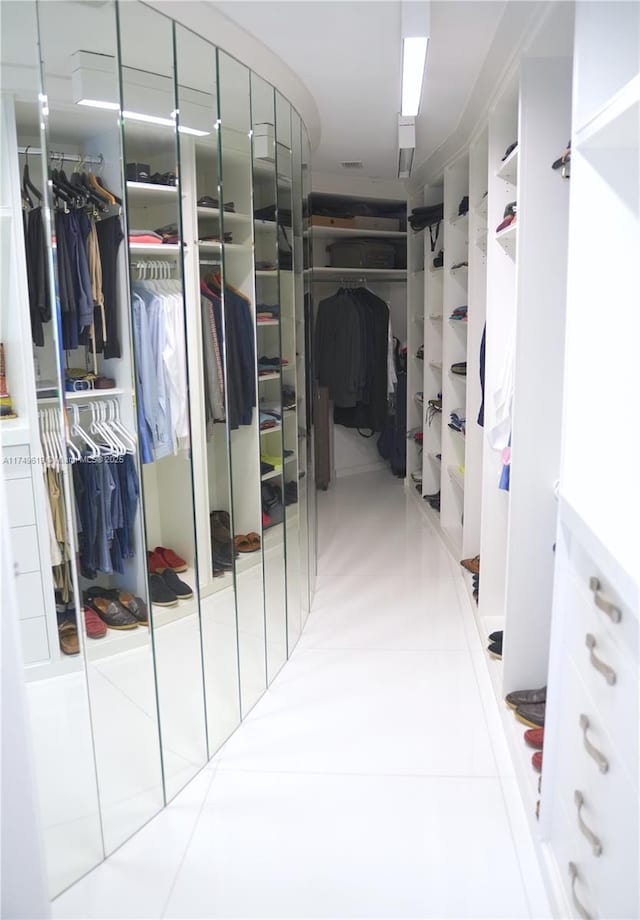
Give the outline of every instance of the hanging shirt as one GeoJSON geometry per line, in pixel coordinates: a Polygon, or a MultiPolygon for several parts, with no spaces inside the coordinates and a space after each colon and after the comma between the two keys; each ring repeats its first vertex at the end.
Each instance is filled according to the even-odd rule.
{"type": "MultiPolygon", "coordinates": [[[[102,276],[102,285],[106,331],[106,339],[103,345],[102,350],[105,358],[117,358],[121,357],[118,322],[117,273],[118,251],[124,237],[119,216],[113,216],[97,222],[96,231],[100,257],[102,276]]],[[[101,344],[97,337],[97,347],[101,344]]]]}
{"type": "Polygon", "coordinates": [[[487,437],[490,445],[493,449],[501,451],[510,444],[512,424],[512,410],[514,386],[515,336],[515,329],[512,329],[508,338],[504,354],[502,374],[499,385],[492,395],[491,415],[487,432],[487,437]]]}

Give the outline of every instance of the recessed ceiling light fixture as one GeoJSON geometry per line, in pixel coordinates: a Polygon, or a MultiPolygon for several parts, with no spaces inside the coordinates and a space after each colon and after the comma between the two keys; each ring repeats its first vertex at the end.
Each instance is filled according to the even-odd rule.
{"type": "Polygon", "coordinates": [[[421,99],[428,42],[428,37],[404,37],[403,42],[402,100],[401,115],[407,117],[415,117],[418,113],[421,99]]]}
{"type": "Polygon", "coordinates": [[[415,120],[420,109],[430,31],[430,0],[404,0],[401,4],[402,70],[401,103],[401,112],[398,118],[398,177],[404,179],[409,178],[414,158],[415,144],[415,120]]]}

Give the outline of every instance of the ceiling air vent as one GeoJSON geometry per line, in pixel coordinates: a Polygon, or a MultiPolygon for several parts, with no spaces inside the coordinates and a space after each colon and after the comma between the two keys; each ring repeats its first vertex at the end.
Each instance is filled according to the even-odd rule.
{"type": "Polygon", "coordinates": [[[363,161],[355,160],[346,160],[341,162],[341,166],[346,169],[363,169],[363,161]]]}

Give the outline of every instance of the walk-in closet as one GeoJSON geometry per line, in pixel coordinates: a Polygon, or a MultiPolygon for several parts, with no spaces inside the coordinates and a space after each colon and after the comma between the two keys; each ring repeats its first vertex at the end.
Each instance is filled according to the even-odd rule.
{"type": "Polygon", "coordinates": [[[640,916],[639,654],[637,365],[640,229],[640,2],[636,0],[210,0],[0,0],[0,410],[2,577],[2,915],[8,918],[189,917],[501,917],[627,920],[640,916]]]}

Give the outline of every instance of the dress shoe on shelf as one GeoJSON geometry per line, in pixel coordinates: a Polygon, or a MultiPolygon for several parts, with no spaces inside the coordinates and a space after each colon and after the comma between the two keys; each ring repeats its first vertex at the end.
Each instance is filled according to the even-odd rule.
{"type": "Polygon", "coordinates": [[[536,751],[532,756],[532,765],[534,769],[538,772],[542,772],[543,758],[543,751],[536,751]]]}
{"type": "Polygon", "coordinates": [[[85,633],[88,638],[94,639],[98,639],[102,638],[106,635],[108,630],[106,625],[96,612],[89,607],[85,606],[83,610],[85,626],[85,633]]]}
{"type": "Polygon", "coordinates": [[[167,567],[167,565],[163,558],[155,552],[151,551],[147,551],[148,571],[153,574],[161,574],[167,567]]]}
{"type": "Polygon", "coordinates": [[[186,561],[171,549],[159,546],[156,546],[154,552],[165,562],[165,566],[171,569],[175,572],[181,573],[187,571],[188,566],[186,561]]]}
{"type": "Polygon", "coordinates": [[[100,591],[100,596],[112,599],[118,602],[126,610],[131,614],[140,625],[148,625],[148,614],[147,607],[143,599],[129,592],[118,589],[105,589],[100,591]]]}
{"type": "Polygon", "coordinates": [[[461,566],[474,575],[478,575],[480,570],[480,556],[476,555],[474,558],[465,559],[460,562],[461,566]]]}
{"type": "Polygon", "coordinates": [[[165,607],[176,606],[178,598],[174,591],[169,588],[162,576],[156,573],[149,576],[149,583],[152,603],[157,606],[161,606],[165,607]]]}
{"type": "Polygon", "coordinates": [[[523,736],[526,744],[531,747],[540,750],[543,748],[544,734],[544,728],[535,728],[526,730],[523,736]]]}
{"type": "Polygon", "coordinates": [[[191,587],[180,579],[173,569],[166,569],[164,573],[160,576],[169,590],[180,600],[185,600],[193,597],[193,591],[191,587]]]}
{"type": "Polygon", "coordinates": [[[546,703],[531,703],[529,704],[524,704],[516,708],[514,712],[516,719],[522,723],[532,728],[540,728],[544,726],[546,703]]]}
{"type": "Polygon", "coordinates": [[[523,704],[536,703],[542,703],[546,702],[546,686],[539,689],[514,691],[506,695],[505,701],[510,708],[514,709],[523,704]]]}
{"type": "Polygon", "coordinates": [[[61,651],[66,655],[76,655],[80,652],[78,632],[75,623],[68,620],[64,620],[58,624],[59,642],[61,651]]]}
{"type": "Polygon", "coordinates": [[[502,641],[498,642],[491,642],[487,649],[489,656],[497,660],[502,660],[502,641]]]}
{"type": "Polygon", "coordinates": [[[488,637],[490,642],[502,642],[503,633],[502,629],[491,633],[488,637]]]}
{"type": "Polygon", "coordinates": [[[85,605],[92,609],[110,629],[119,630],[125,630],[137,628],[138,620],[113,597],[104,595],[105,588],[95,587],[86,592],[84,599],[85,605]]]}

